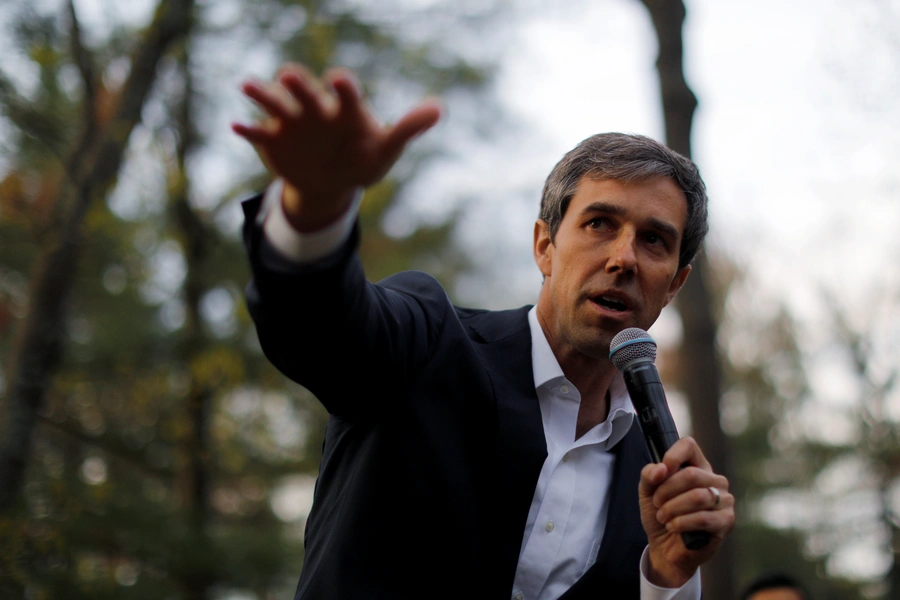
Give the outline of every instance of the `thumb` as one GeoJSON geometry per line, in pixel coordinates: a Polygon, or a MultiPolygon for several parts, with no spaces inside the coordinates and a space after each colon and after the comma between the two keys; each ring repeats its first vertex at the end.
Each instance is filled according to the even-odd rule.
{"type": "Polygon", "coordinates": [[[414,138],[422,134],[436,124],[441,115],[441,107],[437,100],[428,100],[406,114],[390,129],[383,145],[385,155],[394,157],[399,156],[405,146],[414,138]]]}

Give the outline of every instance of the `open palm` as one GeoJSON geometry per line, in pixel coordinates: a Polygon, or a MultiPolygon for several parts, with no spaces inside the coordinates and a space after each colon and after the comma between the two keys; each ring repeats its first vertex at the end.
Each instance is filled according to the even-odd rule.
{"type": "Polygon", "coordinates": [[[319,215],[338,214],[344,209],[343,201],[354,188],[371,185],[382,178],[396,161],[409,141],[432,126],[441,115],[437,103],[426,102],[410,111],[395,124],[386,126],[378,121],[362,100],[350,73],[340,69],[330,70],[321,81],[314,77],[301,65],[291,64],[282,68],[273,83],[247,82],[242,91],[263,109],[268,117],[256,125],[232,125],[235,132],[254,144],[270,170],[295,189],[303,199],[307,209],[319,215]]]}

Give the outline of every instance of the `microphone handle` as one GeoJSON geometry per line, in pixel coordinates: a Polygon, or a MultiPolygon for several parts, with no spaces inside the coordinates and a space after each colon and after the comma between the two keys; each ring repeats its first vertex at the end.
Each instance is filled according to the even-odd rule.
{"type": "MultiPolygon", "coordinates": [[[[660,463],[665,452],[680,438],[667,403],[664,391],[657,369],[652,361],[647,360],[634,363],[623,370],[624,379],[638,418],[649,451],[654,462],[660,463]]],[[[685,547],[691,550],[700,550],[710,542],[710,533],[705,531],[682,532],[682,539],[685,547]]]]}

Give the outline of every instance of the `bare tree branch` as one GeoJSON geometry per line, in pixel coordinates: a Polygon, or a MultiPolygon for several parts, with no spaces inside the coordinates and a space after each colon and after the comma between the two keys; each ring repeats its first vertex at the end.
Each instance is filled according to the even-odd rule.
{"type": "Polygon", "coordinates": [[[56,124],[34,107],[32,102],[18,93],[6,74],[0,69],[0,109],[6,116],[22,133],[44,144],[51,154],[63,161],[65,153],[63,149],[64,139],[56,124]]]}
{"type": "Polygon", "coordinates": [[[45,427],[60,432],[85,444],[96,448],[118,459],[123,460],[149,474],[168,479],[172,478],[173,470],[169,468],[156,466],[148,462],[141,451],[133,449],[121,441],[107,435],[101,436],[93,436],[76,427],[65,422],[61,423],[38,414],[38,421],[45,427]]]}
{"type": "Polygon", "coordinates": [[[142,108],[154,83],[157,66],[172,45],[184,37],[192,25],[194,0],[161,0],[152,23],[147,29],[133,57],[131,73],[122,88],[115,116],[91,137],[77,141],[66,163],[68,180],[62,187],[56,202],[63,215],[59,231],[48,239],[37,260],[31,278],[30,301],[28,310],[11,348],[7,370],[8,392],[6,400],[6,418],[0,438],[0,509],[8,508],[16,497],[21,484],[37,414],[60,362],[67,304],[72,289],[82,242],[80,232],[84,217],[92,201],[105,195],[117,176],[131,132],[140,119],[142,108]]]}
{"type": "Polygon", "coordinates": [[[72,55],[81,76],[84,92],[83,105],[84,133],[82,137],[82,143],[88,143],[94,136],[98,126],[97,120],[96,93],[96,72],[93,57],[83,43],[80,25],[74,5],[74,0],[69,0],[67,4],[70,21],[70,39],[72,55]]]}

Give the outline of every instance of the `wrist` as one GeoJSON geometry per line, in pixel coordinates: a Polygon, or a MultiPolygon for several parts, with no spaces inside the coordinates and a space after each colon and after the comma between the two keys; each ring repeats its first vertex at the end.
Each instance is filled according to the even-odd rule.
{"type": "Polygon", "coordinates": [[[352,203],[356,190],[352,188],[333,192],[304,193],[285,180],[281,196],[281,206],[286,219],[293,228],[301,233],[309,233],[321,230],[338,221],[352,203]]]}
{"type": "Polygon", "coordinates": [[[687,572],[673,564],[651,548],[649,548],[647,564],[647,569],[646,576],[649,582],[658,587],[674,589],[682,587],[692,578],[696,571],[687,572]]]}

